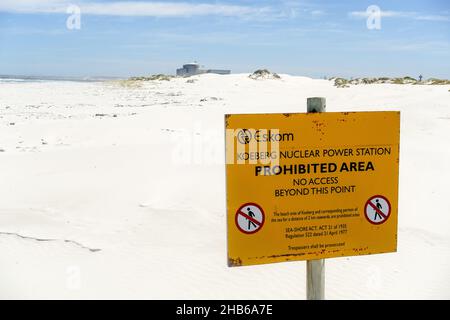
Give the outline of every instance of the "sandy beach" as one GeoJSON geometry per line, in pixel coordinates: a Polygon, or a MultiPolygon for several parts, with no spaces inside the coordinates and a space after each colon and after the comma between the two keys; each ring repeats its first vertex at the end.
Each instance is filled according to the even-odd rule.
{"type": "Polygon", "coordinates": [[[339,89],[330,81],[281,74],[281,79],[252,80],[247,74],[219,75],[208,74],[187,78],[175,78],[168,81],[115,81],[93,82],[58,81],[0,82],[0,299],[26,298],[91,299],[303,299],[305,295],[306,262],[294,262],[229,269],[226,260],[226,225],[224,159],[224,113],[271,113],[306,112],[306,97],[321,96],[327,98],[327,112],[401,110],[401,135],[398,252],[392,254],[326,259],[327,299],[450,299],[450,245],[449,172],[450,100],[450,85],[431,85],[361,84],[339,89]]]}

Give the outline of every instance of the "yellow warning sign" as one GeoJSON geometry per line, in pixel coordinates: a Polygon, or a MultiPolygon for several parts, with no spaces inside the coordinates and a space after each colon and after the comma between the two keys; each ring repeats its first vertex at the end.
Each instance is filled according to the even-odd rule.
{"type": "Polygon", "coordinates": [[[226,139],[226,169],[228,248],[228,266],[240,266],[296,260],[309,260],[335,257],[392,252],[396,251],[397,245],[398,182],[399,160],[400,112],[358,112],[354,113],[276,114],[225,115],[226,139]]]}

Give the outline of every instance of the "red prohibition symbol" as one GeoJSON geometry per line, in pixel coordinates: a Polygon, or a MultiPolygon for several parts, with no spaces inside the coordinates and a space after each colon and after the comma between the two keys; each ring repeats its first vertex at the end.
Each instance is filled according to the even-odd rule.
{"type": "Polygon", "coordinates": [[[263,209],[258,204],[254,203],[246,203],[239,207],[240,208],[236,211],[235,218],[235,222],[238,230],[246,234],[253,234],[259,231],[263,227],[265,219],[265,215],[263,209]]]}
{"type": "Polygon", "coordinates": [[[365,205],[365,210],[364,208],[366,218],[371,224],[378,225],[385,223],[388,219],[391,213],[391,205],[388,199],[381,195],[375,195],[368,200],[365,205]]]}

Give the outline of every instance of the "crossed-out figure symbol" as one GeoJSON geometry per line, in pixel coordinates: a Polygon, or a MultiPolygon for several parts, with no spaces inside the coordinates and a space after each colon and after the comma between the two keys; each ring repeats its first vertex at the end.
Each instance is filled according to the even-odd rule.
{"type": "MultiPolygon", "coordinates": [[[[379,217],[381,221],[382,217],[379,212],[375,210],[375,214],[374,219],[376,222],[377,218],[378,217],[379,217]]],[[[379,201],[379,199],[376,199],[376,205],[379,210],[382,211],[382,206],[379,201]]]]}
{"type": "MultiPolygon", "coordinates": [[[[251,230],[251,225],[256,228],[257,226],[254,222],[249,219],[247,219],[248,221],[248,230],[251,230]]],[[[250,208],[247,208],[248,213],[249,217],[253,218],[255,217],[255,213],[252,212],[250,208]]]]}

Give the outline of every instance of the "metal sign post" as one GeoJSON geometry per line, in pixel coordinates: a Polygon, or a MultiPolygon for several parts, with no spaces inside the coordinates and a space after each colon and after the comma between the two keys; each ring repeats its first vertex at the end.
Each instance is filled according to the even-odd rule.
{"type": "MultiPolygon", "coordinates": [[[[325,259],[321,259],[317,260],[307,260],[307,300],[325,300],[325,259]]],[[[317,113],[326,112],[326,98],[320,97],[307,98],[307,113],[317,113]]]]}

